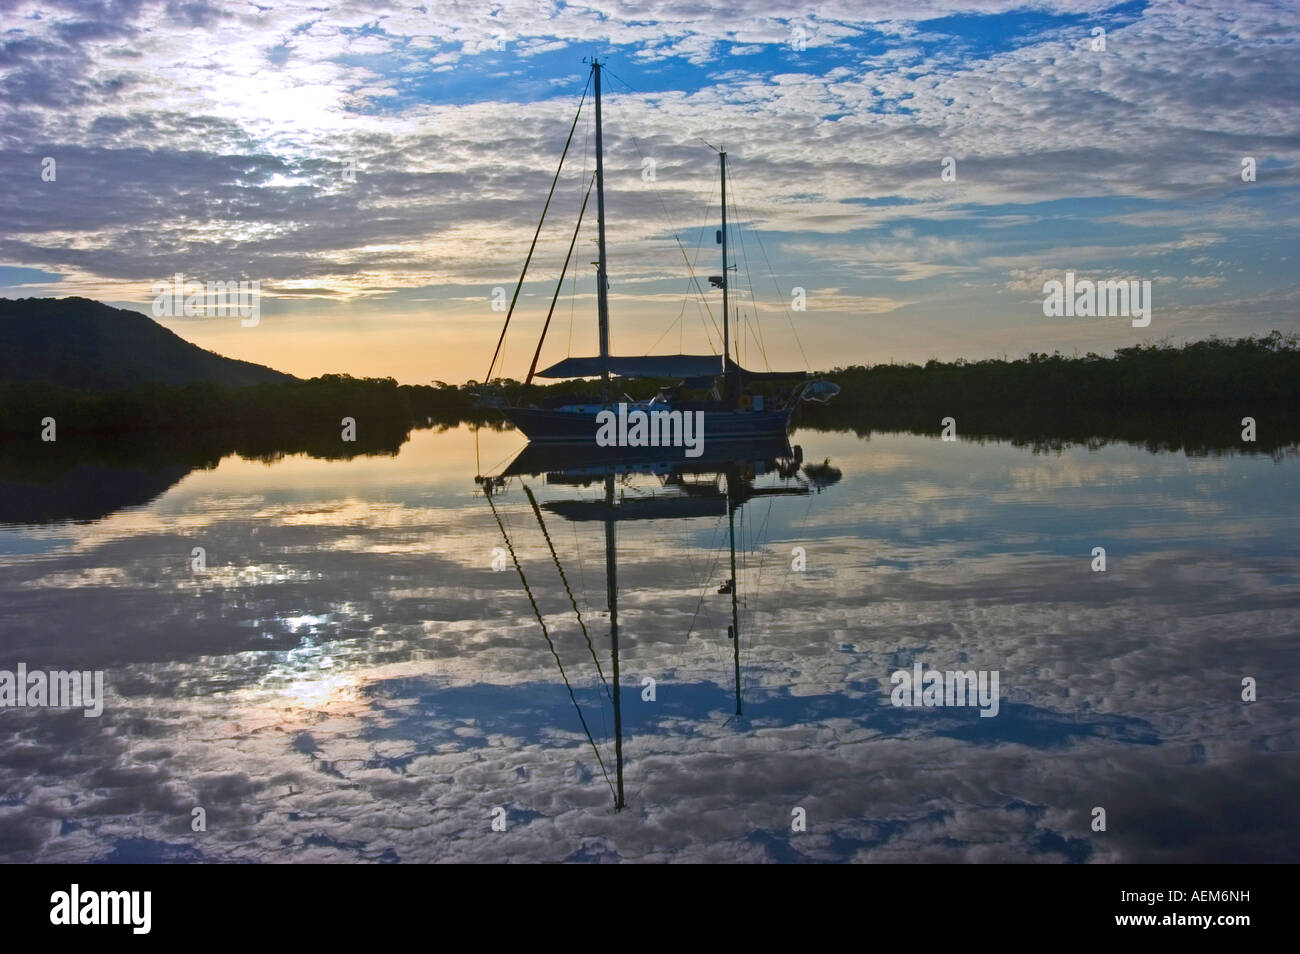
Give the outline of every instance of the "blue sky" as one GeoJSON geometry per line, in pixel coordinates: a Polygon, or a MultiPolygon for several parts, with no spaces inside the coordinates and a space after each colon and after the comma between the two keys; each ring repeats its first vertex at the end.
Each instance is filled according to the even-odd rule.
{"type": "MultiPolygon", "coordinates": [[[[236,318],[159,319],[202,346],[304,375],[341,370],[418,381],[481,378],[504,317],[490,307],[495,288],[513,290],[594,53],[606,61],[605,132],[613,342],[621,353],[716,350],[717,293],[701,302],[674,234],[701,275],[717,274],[717,165],[706,141],[729,149],[743,361],[757,367],[814,366],[1115,348],[1142,341],[1295,330],[1300,87],[1295,3],[913,2],[798,4],[741,0],[722,11],[676,2],[342,4],[16,2],[0,15],[0,221],[0,296],[84,295],[149,312],[153,284],[180,272],[195,280],[259,280],[263,322],[249,329],[236,318]],[[1054,319],[1042,315],[1042,285],[1070,270],[1083,277],[1153,282],[1153,322],[1138,329],[1122,318],[1054,319]],[[794,286],[805,289],[807,311],[788,314],[794,286]],[[955,159],[956,180],[941,179],[943,157],[955,159]],[[1255,160],[1255,182],[1240,176],[1245,157],[1255,160]],[[45,158],[57,163],[54,181],[41,177],[45,158]]],[[[593,158],[589,111],[579,127],[507,344],[505,373],[522,377],[550,300],[593,158]]],[[[548,360],[594,350],[593,214],[542,354],[548,360]]]]}

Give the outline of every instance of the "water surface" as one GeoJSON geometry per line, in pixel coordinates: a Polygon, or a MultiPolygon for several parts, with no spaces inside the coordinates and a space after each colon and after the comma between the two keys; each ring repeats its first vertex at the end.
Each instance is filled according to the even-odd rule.
{"type": "Polygon", "coordinates": [[[0,529],[0,667],[104,669],[108,699],[100,719],[60,710],[0,709],[0,861],[118,861],[1298,861],[1297,619],[1300,614],[1296,456],[1162,454],[1123,444],[1039,454],[1005,443],[944,442],[916,434],[798,433],[805,464],[829,459],[840,480],[755,471],[735,509],[741,715],[737,715],[727,503],[727,480],[698,476],[691,500],[653,474],[619,475],[614,498],[628,516],[615,524],[624,809],[615,811],[617,763],[602,480],[572,483],[513,477],[487,498],[474,475],[500,472],[523,441],[515,432],[416,431],[397,455],[329,461],[294,455],[269,464],[227,456],[214,469],[159,474],[139,502],[75,521],[35,506],[0,529]],[[919,661],[928,668],[999,671],[1000,712],[891,706],[890,673],[919,661]],[[1245,676],[1258,680],[1258,702],[1241,701],[1245,676]],[[1091,571],[1096,546],[1107,550],[1107,571],[1091,571]],[[1093,808],[1106,809],[1107,831],[1092,831],[1093,808]],[[192,809],[203,807],[207,831],[191,831],[192,809]],[[191,568],[193,547],[205,548],[207,570],[191,568]],[[794,809],[805,810],[807,831],[791,831],[794,809]],[[492,830],[494,810],[504,809],[506,831],[492,830]]]}

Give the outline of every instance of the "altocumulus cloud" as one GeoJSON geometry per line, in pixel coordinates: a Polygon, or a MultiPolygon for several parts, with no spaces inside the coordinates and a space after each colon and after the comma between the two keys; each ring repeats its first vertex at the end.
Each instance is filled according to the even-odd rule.
{"type": "MultiPolygon", "coordinates": [[[[1152,333],[1201,328],[1217,302],[1226,302],[1216,332],[1251,331],[1290,320],[1295,285],[1275,237],[1294,233],[1300,103],[1286,92],[1300,85],[1294,37],[1300,17],[1293,3],[1115,5],[1077,0],[1039,4],[957,2],[805,5],[749,0],[715,13],[695,4],[631,2],[612,9],[505,1],[490,15],[472,3],[409,4],[15,3],[1,15],[0,183],[0,262],[63,276],[10,287],[146,302],[148,283],[175,273],[257,276],[271,296],[405,303],[421,290],[453,310],[452,299],[515,275],[582,82],[579,59],[594,50],[610,54],[608,162],[615,275],[624,292],[669,290],[657,278],[681,263],[663,209],[679,227],[701,224],[716,170],[697,139],[725,142],[736,159],[743,216],[781,252],[784,283],[836,289],[817,355],[855,322],[842,303],[867,300],[876,328],[904,316],[932,342],[961,321],[986,322],[992,347],[1023,339],[1030,297],[1017,275],[1075,267],[1070,249],[1100,245],[1099,265],[1123,270],[1136,256],[1186,283],[1159,291],[1168,311],[1152,333]],[[1182,241],[1212,220],[1225,224],[1214,261],[1198,267],[1182,241]],[[1246,188],[1237,173],[1243,155],[1258,159],[1260,181],[1246,188]],[[656,158],[658,194],[639,178],[642,154],[656,158]],[[58,183],[40,183],[41,157],[58,159],[58,183]],[[941,157],[957,158],[957,182],[939,180],[941,157]],[[1107,30],[1107,50],[1091,50],[1093,27],[1107,30]]],[[[1100,333],[1091,326],[1042,331],[1057,342],[1100,333]]],[[[575,166],[560,203],[576,207],[582,178],[575,166]]]]}

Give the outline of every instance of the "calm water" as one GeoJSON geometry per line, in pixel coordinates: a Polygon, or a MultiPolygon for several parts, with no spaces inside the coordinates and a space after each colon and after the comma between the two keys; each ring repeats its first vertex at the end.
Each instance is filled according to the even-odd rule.
{"type": "Polygon", "coordinates": [[[947,443],[911,435],[795,434],[807,464],[829,459],[842,478],[757,472],[725,483],[700,475],[685,489],[650,475],[621,476],[614,489],[624,810],[615,812],[616,757],[603,484],[514,478],[487,498],[473,476],[500,470],[522,443],[515,433],[479,435],[464,430],[416,432],[398,455],[333,462],[294,456],[270,465],[233,458],[180,477],[153,499],[86,522],[9,523],[0,528],[0,667],[104,669],[108,700],[100,719],[65,710],[0,709],[0,861],[1091,861],[1300,861],[1297,620],[1300,616],[1299,471],[1295,457],[1157,455],[1125,445],[1038,455],[1006,444],[947,443]],[[936,669],[998,670],[1001,698],[996,718],[969,708],[895,708],[889,674],[917,662],[936,669]],[[737,717],[727,497],[716,489],[745,486],[735,517],[741,714],[737,717]],[[1259,702],[1240,700],[1244,676],[1257,678],[1259,702]],[[1106,547],[1107,571],[1091,572],[1094,546],[1106,547]],[[1093,807],[1106,809],[1106,832],[1091,830],[1093,807]],[[194,807],[206,810],[206,832],[190,830],[194,807]],[[206,571],[191,569],[194,546],[206,549],[206,571]],[[806,812],[807,831],[791,831],[794,808],[806,812]]]}

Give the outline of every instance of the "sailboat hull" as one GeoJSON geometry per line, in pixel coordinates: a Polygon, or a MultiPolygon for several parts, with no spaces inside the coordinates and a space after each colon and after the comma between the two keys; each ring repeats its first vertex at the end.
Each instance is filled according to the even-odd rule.
{"type": "MultiPolygon", "coordinates": [[[[516,407],[503,408],[506,417],[532,442],[595,446],[598,429],[597,416],[604,407],[590,407],[579,411],[516,407]]],[[[787,435],[793,409],[755,411],[754,410],[703,410],[703,440],[706,447],[711,442],[728,442],[787,435]]]]}

